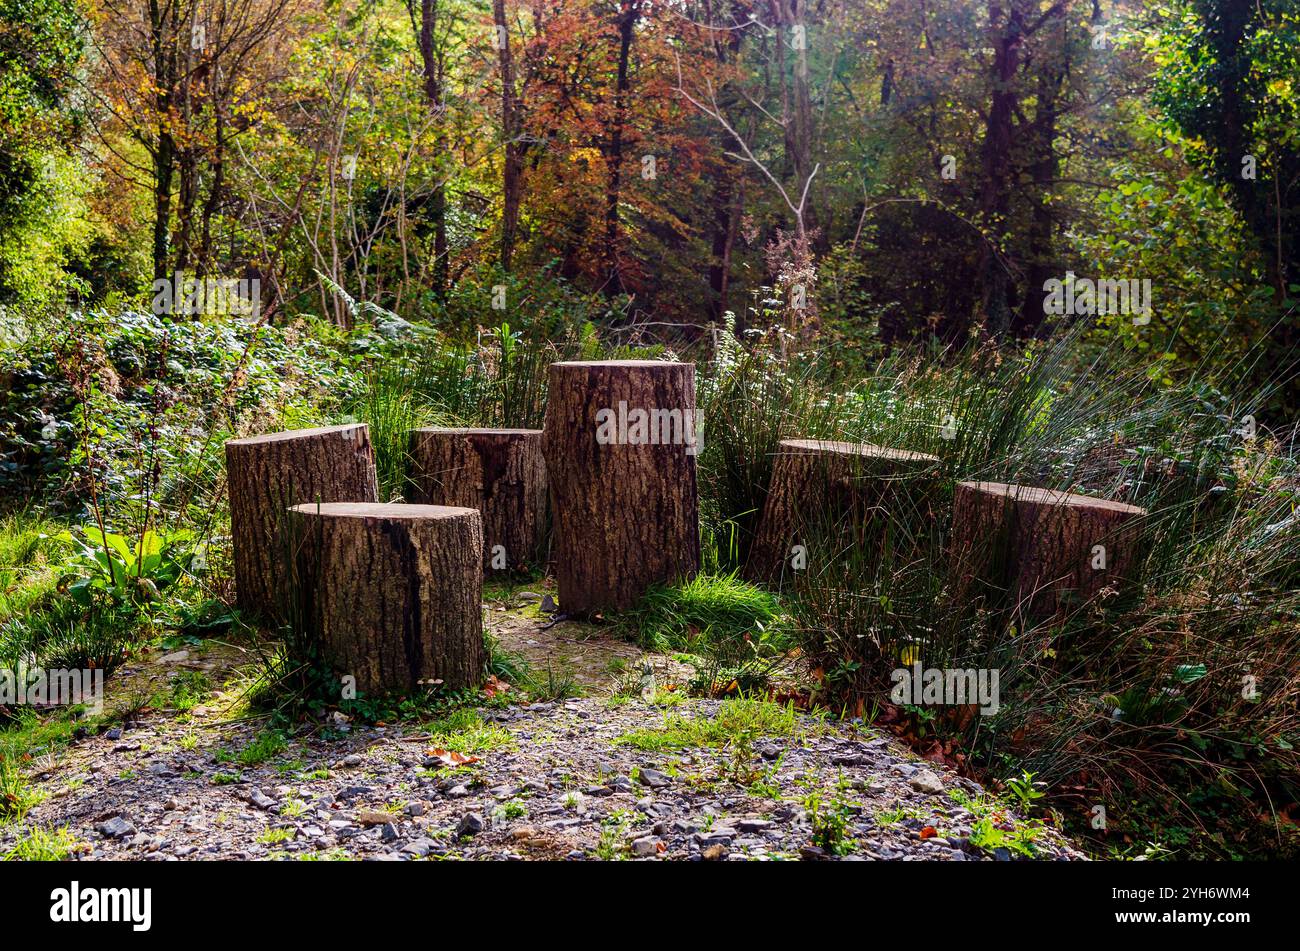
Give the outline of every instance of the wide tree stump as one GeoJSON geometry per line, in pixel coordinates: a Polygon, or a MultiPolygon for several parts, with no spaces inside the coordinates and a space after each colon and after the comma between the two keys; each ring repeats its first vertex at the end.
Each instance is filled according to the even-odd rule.
{"type": "Polygon", "coordinates": [[[694,364],[617,360],[551,364],[543,443],[555,523],[555,560],[561,610],[572,617],[631,607],[651,584],[687,578],[699,570],[700,553],[695,453],[701,444],[695,412],[694,364]]]}
{"type": "MultiPolygon", "coordinates": [[[[928,518],[928,501],[938,475],[939,459],[931,455],[861,443],[806,439],[788,439],[780,441],[761,520],[746,566],[746,575],[755,582],[776,583],[798,567],[796,545],[804,546],[804,558],[808,558],[807,546],[815,541],[826,547],[876,546],[892,519],[914,518],[920,506],[928,518]]],[[[821,552],[823,562],[837,552],[821,552]]]]}
{"type": "Polygon", "coordinates": [[[483,562],[485,571],[520,570],[543,561],[548,499],[541,429],[423,428],[411,432],[411,499],[413,503],[470,507],[479,510],[483,526],[483,562]]]}
{"type": "Polygon", "coordinates": [[[411,692],[434,683],[455,691],[481,683],[487,661],[482,622],[481,520],[476,510],[460,507],[379,503],[324,503],[299,505],[292,508],[297,559],[300,622],[319,645],[324,658],[341,677],[354,676],[356,688],[367,693],[411,692]]]}
{"type": "Polygon", "coordinates": [[[961,482],[955,487],[952,535],[952,548],[958,588],[963,595],[974,585],[985,587],[990,598],[1009,597],[1013,608],[1030,620],[1042,620],[1091,599],[1106,588],[1118,590],[1131,581],[1143,553],[1139,550],[1141,520],[1147,510],[1133,505],[1069,493],[1021,485],[984,482],[961,482]]]}
{"type": "Polygon", "coordinates": [[[375,465],[367,426],[363,424],[344,425],[289,431],[227,441],[225,445],[231,516],[232,541],[237,597],[240,608],[248,614],[270,620],[283,620],[286,616],[284,581],[290,555],[279,533],[289,505],[308,502],[374,502],[378,497],[375,465]]]}

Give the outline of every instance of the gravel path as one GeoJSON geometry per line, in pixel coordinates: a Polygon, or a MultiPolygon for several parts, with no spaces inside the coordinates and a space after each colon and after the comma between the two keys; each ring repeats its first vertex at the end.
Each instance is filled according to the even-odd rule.
{"type": "MultiPolygon", "coordinates": [[[[261,722],[222,723],[221,696],[186,714],[149,710],[127,726],[89,735],[35,760],[31,783],[44,797],[21,822],[0,827],[0,854],[34,826],[66,826],[82,844],[78,857],[98,859],[623,859],[739,860],[814,859],[992,860],[1013,858],[1013,849],[992,841],[1003,835],[1029,842],[1037,859],[1083,858],[1055,831],[1021,821],[971,782],[917,759],[895,740],[856,725],[800,714],[781,716],[775,706],[669,696],[666,705],[610,696],[609,681],[637,651],[597,633],[497,618],[494,627],[502,641],[537,656],[555,656],[561,640],[582,657],[587,696],[574,700],[466,709],[436,723],[358,726],[336,719],[308,733],[267,745],[261,722]]],[[[188,671],[204,671],[219,683],[233,658],[226,648],[149,657],[109,682],[121,696],[147,678],[154,687],[188,671]]]]}

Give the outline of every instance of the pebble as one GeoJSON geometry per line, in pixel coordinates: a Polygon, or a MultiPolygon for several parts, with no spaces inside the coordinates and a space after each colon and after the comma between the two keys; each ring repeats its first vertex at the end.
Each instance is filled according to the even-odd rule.
{"type": "Polygon", "coordinates": [[[940,778],[931,770],[922,769],[909,777],[908,784],[914,791],[929,795],[937,795],[943,793],[945,788],[940,778]]]}
{"type": "Polygon", "coordinates": [[[476,836],[484,831],[485,823],[482,816],[473,812],[465,814],[461,819],[456,830],[456,837],[461,838],[476,836]]]}
{"type": "MultiPolygon", "coordinates": [[[[479,711],[513,737],[513,743],[489,748],[469,769],[441,778],[417,772],[427,743],[403,730],[352,724],[357,741],[346,741],[336,732],[293,734],[288,756],[303,765],[286,774],[281,761],[239,768],[243,785],[212,784],[209,751],[219,747],[193,720],[183,728],[203,735],[199,752],[183,752],[174,745],[177,729],[153,713],[132,729],[129,743],[73,744],[65,749],[59,771],[33,781],[53,791],[23,821],[0,827],[0,855],[34,825],[94,829],[91,858],[223,859],[335,851],[360,859],[391,861],[441,856],[473,860],[592,859],[608,829],[617,828],[629,858],[714,861],[745,859],[1011,861],[1020,858],[1005,850],[993,853],[970,846],[968,836],[977,816],[940,795],[950,788],[982,794],[981,786],[920,761],[893,738],[876,736],[869,727],[836,723],[788,737],[755,738],[755,761],[775,790],[772,798],[758,797],[729,781],[730,752],[707,747],[662,752],[659,761],[617,739],[631,731],[657,728],[665,712],[636,699],[617,707],[595,696],[479,711]],[[842,798],[849,817],[847,855],[833,855],[812,845],[811,820],[800,803],[815,790],[826,804],[842,798]],[[258,843],[269,812],[294,835],[287,843],[258,843]],[[509,822],[484,819],[516,797],[527,814],[509,822]],[[341,784],[321,768],[332,764],[363,770],[341,784]],[[408,799],[392,812],[382,808],[398,790],[408,799]],[[902,807],[909,818],[886,822],[877,817],[902,807]],[[365,741],[365,751],[351,752],[342,743],[365,741]],[[69,777],[85,777],[84,786],[65,789],[69,777]],[[929,824],[939,833],[923,840],[918,832],[929,824]],[[231,796],[248,805],[231,812],[231,796]]],[[[1043,859],[1081,857],[1056,830],[1046,830],[1036,841],[1043,859]]],[[[716,717],[718,702],[687,697],[674,715],[716,717]]],[[[220,747],[240,748],[256,736],[258,725],[223,730],[220,747]]],[[[216,771],[235,772],[230,764],[215,764],[216,771]]]]}

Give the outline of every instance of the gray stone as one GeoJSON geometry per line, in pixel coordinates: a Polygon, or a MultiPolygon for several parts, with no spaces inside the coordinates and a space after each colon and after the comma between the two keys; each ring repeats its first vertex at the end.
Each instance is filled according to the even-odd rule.
{"type": "Polygon", "coordinates": [[[434,842],[426,837],[421,837],[403,846],[400,851],[405,854],[417,857],[426,857],[431,853],[434,847],[434,842]]]}
{"type": "Polygon", "coordinates": [[[647,836],[634,840],[631,844],[631,850],[633,855],[639,857],[649,857],[658,855],[660,840],[653,836],[647,836]]]}
{"type": "Polygon", "coordinates": [[[936,795],[943,793],[945,788],[941,779],[933,771],[922,769],[911,775],[908,781],[912,789],[923,794],[936,795]]]}
{"type": "Polygon", "coordinates": [[[638,779],[642,784],[654,789],[659,789],[667,787],[671,784],[671,779],[661,771],[649,768],[642,768],[638,774],[638,779]]]}
{"type": "Polygon", "coordinates": [[[96,825],[96,830],[106,838],[116,838],[121,839],[136,833],[136,827],[121,816],[114,816],[96,825]]]}
{"type": "Polygon", "coordinates": [[[457,827],[456,832],[457,837],[470,837],[480,834],[485,828],[485,822],[482,816],[473,812],[464,814],[457,827]]]}

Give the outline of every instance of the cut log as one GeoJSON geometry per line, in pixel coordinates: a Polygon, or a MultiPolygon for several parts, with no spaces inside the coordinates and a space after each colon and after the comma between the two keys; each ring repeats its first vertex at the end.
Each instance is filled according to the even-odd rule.
{"type": "Polygon", "coordinates": [[[367,426],[361,423],[276,433],[232,440],[225,443],[237,601],[242,611],[265,620],[282,620],[287,616],[284,583],[290,555],[279,534],[287,506],[307,502],[372,502],[378,499],[375,465],[367,426]]]}
{"type": "Polygon", "coordinates": [[[413,503],[468,507],[479,510],[483,525],[483,558],[485,571],[523,570],[544,561],[548,498],[541,429],[424,428],[413,431],[411,438],[411,499],[413,503]]]}
{"type": "Polygon", "coordinates": [[[700,446],[696,414],[693,364],[646,361],[555,362],[550,369],[544,447],[555,525],[556,571],[562,612],[575,617],[630,608],[651,584],[688,578],[699,570],[700,552],[695,454],[700,446]]]}
{"type": "MultiPolygon", "coordinates": [[[[803,545],[803,558],[808,558],[807,546],[813,542],[840,550],[849,545],[878,547],[891,519],[909,519],[919,515],[928,518],[929,498],[938,475],[939,459],[932,455],[851,442],[788,438],[780,442],[760,523],[746,567],[746,575],[755,582],[777,583],[800,567],[800,555],[795,546],[803,545]]],[[[834,556],[835,552],[822,552],[823,559],[834,556]]]]}
{"type": "Polygon", "coordinates": [[[1129,504],[1022,485],[982,482],[961,482],[955,487],[952,536],[952,549],[958,590],[965,593],[974,585],[985,587],[988,598],[1010,597],[1012,607],[1029,620],[1042,620],[1091,599],[1107,588],[1118,590],[1131,581],[1140,559],[1140,527],[1147,510],[1129,504]]]}
{"type": "Polygon", "coordinates": [[[300,623],[320,647],[324,659],[340,677],[354,677],[356,688],[369,694],[415,691],[436,683],[452,691],[476,686],[482,681],[487,660],[482,621],[481,522],[477,511],[469,508],[385,503],[325,503],[298,505],[292,509],[297,560],[300,623]]]}

